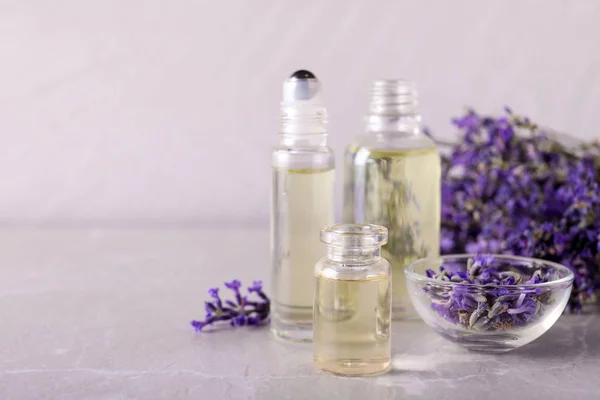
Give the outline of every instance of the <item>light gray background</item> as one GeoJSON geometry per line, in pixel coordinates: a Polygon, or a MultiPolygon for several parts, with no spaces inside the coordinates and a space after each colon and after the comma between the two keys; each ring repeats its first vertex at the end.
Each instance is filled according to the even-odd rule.
{"type": "Polygon", "coordinates": [[[600,1],[350,1],[296,1],[0,0],[0,223],[158,223],[183,222],[266,223],[268,219],[269,150],[277,141],[280,82],[296,68],[310,68],[323,80],[330,116],[330,140],[340,163],[343,146],[360,131],[371,79],[379,77],[403,77],[419,81],[424,118],[438,136],[451,136],[454,132],[448,121],[468,104],[493,113],[508,104],[542,123],[583,138],[595,138],[600,121],[600,1]]]}

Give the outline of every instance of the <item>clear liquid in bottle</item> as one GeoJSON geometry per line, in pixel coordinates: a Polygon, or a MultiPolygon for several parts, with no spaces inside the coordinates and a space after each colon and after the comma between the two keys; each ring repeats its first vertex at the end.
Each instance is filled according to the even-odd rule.
{"type": "Polygon", "coordinates": [[[273,328],[277,330],[278,334],[285,337],[290,336],[298,340],[305,336],[310,336],[312,325],[314,294],[314,282],[313,273],[314,265],[325,253],[317,235],[321,228],[331,224],[333,220],[333,207],[329,206],[333,204],[333,188],[334,169],[317,171],[303,170],[288,170],[275,168],[273,172],[274,188],[273,210],[277,210],[273,218],[273,246],[274,252],[273,279],[277,284],[273,286],[273,307],[276,311],[276,318],[273,322],[273,328]]]}
{"type": "Polygon", "coordinates": [[[406,150],[348,149],[346,156],[347,166],[345,195],[347,199],[345,219],[385,226],[388,230],[388,243],[382,247],[382,256],[388,260],[392,266],[393,314],[401,318],[412,317],[413,312],[405,281],[404,268],[411,262],[420,258],[439,255],[441,202],[440,182],[441,176],[440,156],[436,146],[406,150]],[[352,200],[361,202],[356,210],[352,200]],[[361,176],[356,179],[357,171],[361,176]],[[362,157],[364,161],[356,160],[362,157]]]}
{"type": "Polygon", "coordinates": [[[390,278],[383,276],[360,280],[339,280],[318,276],[316,280],[316,295],[319,299],[315,305],[314,340],[314,363],[317,368],[334,374],[364,376],[381,374],[389,370],[391,363],[390,319],[390,278]],[[350,296],[343,301],[337,300],[339,293],[346,293],[350,296]],[[344,301],[351,302],[353,307],[344,306],[344,301]]]}

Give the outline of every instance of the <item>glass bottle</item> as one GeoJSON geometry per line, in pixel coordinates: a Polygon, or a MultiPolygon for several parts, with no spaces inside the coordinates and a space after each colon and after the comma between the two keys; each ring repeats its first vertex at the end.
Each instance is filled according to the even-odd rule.
{"type": "Polygon", "coordinates": [[[315,266],[314,335],[313,340],[314,362],[316,368],[335,374],[359,376],[376,375],[387,371],[391,365],[391,266],[381,255],[381,246],[387,242],[387,228],[375,225],[339,224],[324,228],[321,232],[321,241],[327,245],[327,256],[321,259],[315,266]]]}
{"type": "Polygon", "coordinates": [[[394,319],[416,318],[410,301],[405,283],[404,267],[415,259],[439,255],[441,183],[441,166],[440,155],[433,140],[423,132],[417,108],[417,93],[414,82],[400,80],[377,80],[373,85],[369,110],[366,120],[366,133],[348,146],[345,155],[344,210],[344,222],[379,224],[389,229],[388,244],[382,248],[383,256],[392,264],[393,312],[394,319]]]}
{"type": "Polygon", "coordinates": [[[321,99],[321,84],[310,71],[299,70],[283,83],[283,99],[281,105],[280,145],[272,153],[271,236],[272,276],[272,311],[271,330],[280,337],[298,341],[310,341],[312,337],[312,318],[314,286],[313,267],[324,253],[317,234],[322,227],[332,224],[334,219],[334,153],[327,145],[326,112],[321,99]]]}

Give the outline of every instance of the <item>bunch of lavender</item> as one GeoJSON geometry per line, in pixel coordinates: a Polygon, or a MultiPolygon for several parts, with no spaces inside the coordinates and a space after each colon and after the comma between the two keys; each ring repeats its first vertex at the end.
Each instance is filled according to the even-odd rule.
{"type": "Polygon", "coordinates": [[[493,257],[479,254],[473,259],[469,259],[466,270],[463,265],[440,267],[439,273],[428,268],[426,276],[442,281],[469,284],[494,285],[495,289],[489,286],[483,290],[478,287],[463,285],[428,284],[423,288],[429,295],[432,300],[431,308],[442,317],[453,324],[460,325],[466,329],[481,331],[506,330],[526,325],[537,320],[544,314],[545,308],[553,302],[552,293],[547,290],[534,290],[511,288],[512,285],[537,284],[557,279],[552,268],[544,268],[537,266],[531,275],[527,276],[525,271],[519,271],[499,263],[493,263],[493,257]]]}
{"type": "Polygon", "coordinates": [[[506,114],[498,118],[478,115],[472,110],[452,122],[461,130],[461,140],[443,160],[442,193],[442,231],[441,250],[443,254],[484,252],[513,254],[539,258],[564,264],[575,272],[575,281],[569,304],[572,311],[580,311],[582,305],[600,286],[600,146],[599,142],[568,147],[525,118],[518,117],[506,108],[506,114]]]}
{"type": "Polygon", "coordinates": [[[225,284],[225,287],[233,291],[235,296],[236,302],[229,300],[223,301],[220,297],[219,292],[219,288],[211,288],[208,292],[213,301],[205,301],[205,307],[206,313],[205,320],[201,321],[194,320],[190,323],[196,331],[200,331],[205,327],[220,322],[226,321],[232,326],[257,326],[268,320],[270,309],[270,300],[263,291],[261,281],[254,281],[252,286],[248,287],[246,296],[242,296],[240,289],[242,285],[237,279],[225,284]],[[257,301],[247,298],[254,293],[258,297],[257,301]]]}

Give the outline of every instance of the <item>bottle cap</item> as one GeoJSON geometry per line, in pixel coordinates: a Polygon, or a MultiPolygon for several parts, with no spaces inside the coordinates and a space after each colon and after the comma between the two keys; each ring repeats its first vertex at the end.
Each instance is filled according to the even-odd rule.
{"type": "Polygon", "coordinates": [[[298,102],[305,102],[317,105],[321,105],[321,84],[314,74],[312,72],[305,70],[298,70],[291,75],[284,83],[283,88],[283,102],[289,105],[298,102]]]}
{"type": "Polygon", "coordinates": [[[321,95],[322,91],[321,83],[312,72],[305,70],[298,70],[285,80],[283,86],[283,98],[281,104],[281,128],[280,132],[284,134],[300,135],[309,134],[325,134],[327,118],[326,110],[323,104],[321,95]]]}

